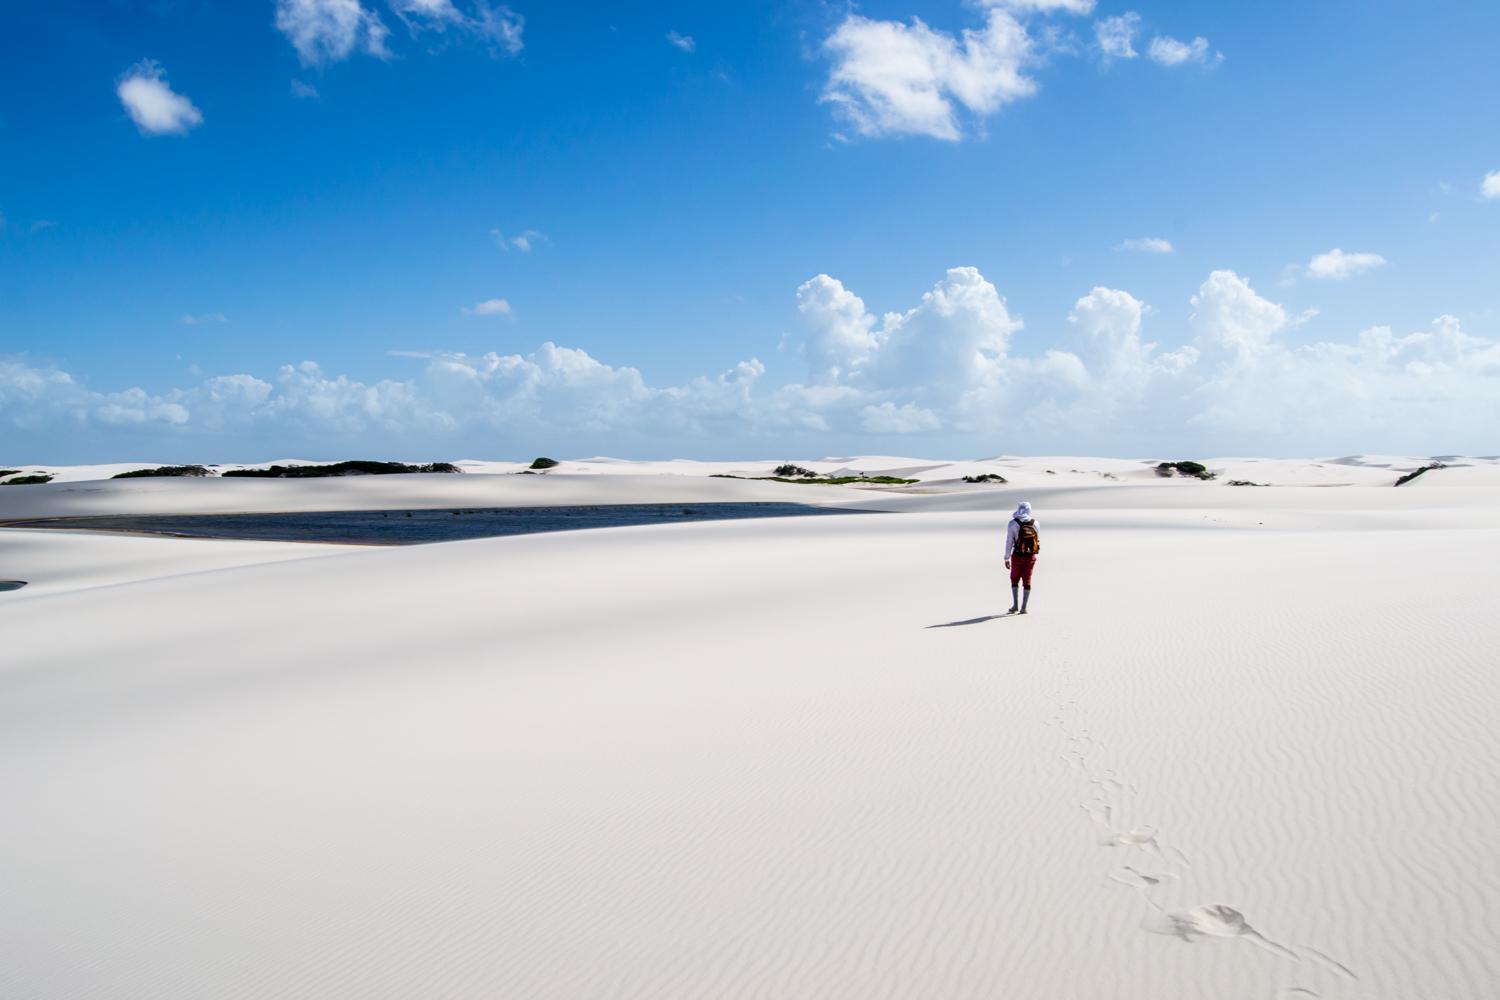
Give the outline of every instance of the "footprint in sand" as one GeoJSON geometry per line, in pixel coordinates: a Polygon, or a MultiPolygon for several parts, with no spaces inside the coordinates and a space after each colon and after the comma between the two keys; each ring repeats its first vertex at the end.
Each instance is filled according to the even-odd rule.
{"type": "Polygon", "coordinates": [[[1267,938],[1250,925],[1238,910],[1223,904],[1209,904],[1181,912],[1157,912],[1149,916],[1143,924],[1144,929],[1153,933],[1175,936],[1192,943],[1204,938],[1213,939],[1244,938],[1280,956],[1295,960],[1299,957],[1293,950],[1267,938]]]}
{"type": "Polygon", "coordinates": [[[1175,881],[1180,877],[1173,873],[1161,873],[1147,874],[1127,865],[1112,870],[1107,876],[1112,880],[1142,890],[1148,890],[1168,880],[1175,881]]]}
{"type": "MultiPolygon", "coordinates": [[[[1106,873],[1109,880],[1138,890],[1152,911],[1141,925],[1148,932],[1177,937],[1186,942],[1242,939],[1275,955],[1297,962],[1310,961],[1349,981],[1357,981],[1356,975],[1346,966],[1322,952],[1304,945],[1288,946],[1268,938],[1252,926],[1240,911],[1225,904],[1209,904],[1182,911],[1167,912],[1152,901],[1149,891],[1167,880],[1179,881],[1182,876],[1174,872],[1146,872],[1129,865],[1121,865],[1106,873]]],[[[1093,773],[1087,757],[1104,746],[1084,729],[1074,730],[1065,717],[1078,702],[1061,703],[1053,720],[1066,740],[1062,759],[1072,767],[1084,772],[1094,789],[1088,800],[1079,804],[1095,824],[1110,832],[1098,842],[1104,847],[1136,849],[1165,863],[1192,866],[1182,850],[1160,844],[1157,827],[1141,825],[1122,830],[1113,827],[1122,792],[1138,792],[1134,785],[1120,780],[1115,770],[1106,768],[1093,773]]],[[[1277,1000],[1297,1000],[1321,995],[1306,986],[1287,986],[1277,991],[1277,1000]]]]}
{"type": "Polygon", "coordinates": [[[1123,832],[1114,832],[1100,841],[1102,847],[1135,847],[1152,856],[1169,862],[1173,862],[1190,867],[1190,862],[1184,852],[1172,846],[1164,846],[1158,841],[1156,828],[1149,826],[1139,826],[1123,832]]]}
{"type": "MultiPolygon", "coordinates": [[[[1248,923],[1240,911],[1223,904],[1210,904],[1179,912],[1165,912],[1153,907],[1154,912],[1141,924],[1148,932],[1174,936],[1191,943],[1206,939],[1244,939],[1273,954],[1297,962],[1310,959],[1348,981],[1357,982],[1358,978],[1351,969],[1319,950],[1304,946],[1288,946],[1267,938],[1248,923]]],[[[1317,997],[1317,993],[1305,987],[1286,987],[1278,995],[1287,997],[1310,996],[1317,997]]]]}

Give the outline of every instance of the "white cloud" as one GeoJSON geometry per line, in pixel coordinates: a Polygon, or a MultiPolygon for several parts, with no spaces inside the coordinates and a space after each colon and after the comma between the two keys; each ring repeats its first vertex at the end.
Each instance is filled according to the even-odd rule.
{"type": "Polygon", "coordinates": [[[1139,28],[1140,16],[1137,12],[1128,12],[1122,15],[1105,18],[1096,22],[1094,26],[1097,45],[1106,59],[1135,59],[1138,54],[1132,44],[1139,28]]]}
{"type": "Polygon", "coordinates": [[[148,59],[139,63],[126,72],[117,85],[117,96],[142,135],[185,134],[202,123],[204,117],[189,99],[173,91],[166,81],[164,71],[158,63],[148,59]]]}
{"type": "Polygon", "coordinates": [[[1388,261],[1379,254],[1367,252],[1346,253],[1337,247],[1330,251],[1316,255],[1310,260],[1305,273],[1308,278],[1327,280],[1343,280],[1385,265],[1388,261]]]}
{"type": "Polygon", "coordinates": [[[293,96],[302,99],[317,99],[321,96],[315,86],[293,78],[290,83],[290,91],[293,96]]]}
{"type": "Polygon", "coordinates": [[[1215,270],[1189,302],[1195,309],[1189,320],[1197,341],[1195,345],[1206,357],[1225,356],[1243,363],[1250,362],[1269,349],[1273,336],[1288,325],[1288,317],[1283,307],[1259,296],[1245,279],[1231,270],[1215,270]]]}
{"type": "Polygon", "coordinates": [[[874,20],[854,14],[847,16],[823,45],[834,63],[822,96],[857,133],[869,137],[892,135],[925,135],[952,141],[961,138],[962,130],[956,116],[960,106],[975,116],[986,116],[1006,104],[1034,94],[1038,86],[1024,71],[1032,59],[1032,38],[1011,12],[997,7],[989,11],[984,28],[963,30],[958,36],[939,31],[914,18],[910,23],[874,20]]]}
{"type": "Polygon", "coordinates": [[[506,6],[490,7],[480,3],[477,13],[469,20],[473,31],[489,42],[493,50],[512,56],[519,54],[524,47],[523,35],[525,18],[506,6]]]}
{"type": "Polygon", "coordinates": [[[382,59],[390,56],[385,44],[388,30],[377,14],[363,6],[360,0],[276,0],[275,25],[291,42],[304,65],[315,65],[347,59],[357,48],[382,59]]]}
{"type": "MultiPolygon", "coordinates": [[[[1205,64],[1210,62],[1210,46],[1208,40],[1200,36],[1186,43],[1167,36],[1156,36],[1152,41],[1148,49],[1148,57],[1164,66],[1173,67],[1189,63],[1205,64]]],[[[1221,53],[1214,53],[1211,61],[1218,62],[1224,58],[1221,53]]]]}
{"type": "Polygon", "coordinates": [[[1004,8],[1020,13],[1089,15],[1095,9],[1095,0],[979,0],[978,6],[994,8],[1004,8]]]}
{"type": "Polygon", "coordinates": [[[517,55],[523,48],[524,18],[507,6],[491,6],[483,0],[475,0],[472,14],[465,13],[451,0],[389,0],[392,9],[414,35],[426,30],[441,33],[451,29],[479,37],[487,41],[495,54],[517,55]]]}
{"type": "Polygon", "coordinates": [[[227,317],[221,312],[201,314],[185,314],[180,321],[184,324],[189,326],[222,323],[227,322],[227,317]]]}
{"type": "Polygon", "coordinates": [[[903,434],[938,430],[942,425],[941,419],[930,410],[908,403],[899,406],[889,401],[874,405],[866,405],[860,412],[860,428],[868,433],[881,434],[903,434]]]}
{"type": "Polygon", "coordinates": [[[465,18],[454,5],[452,0],[388,0],[393,11],[404,20],[409,19],[419,19],[435,30],[443,30],[446,25],[461,23],[465,18]]]}
{"type": "Polygon", "coordinates": [[[1481,196],[1487,200],[1500,199],[1500,169],[1487,172],[1480,185],[1481,196]]]}
{"type": "Polygon", "coordinates": [[[493,298],[476,303],[473,307],[466,307],[462,311],[465,315],[478,316],[489,316],[500,315],[509,317],[513,315],[512,308],[506,299],[500,298],[493,298]]]}
{"type": "Polygon", "coordinates": [[[1012,317],[996,288],[973,267],[953,268],[911,311],[887,313],[878,320],[866,310],[862,300],[829,275],[817,275],[798,289],[798,306],[808,330],[806,345],[810,379],[814,385],[842,385],[874,391],[907,390],[911,399],[944,398],[986,387],[1003,376],[1011,336],[1023,326],[1020,320],[1012,317]]]}
{"type": "Polygon", "coordinates": [[[1146,305],[1125,291],[1096,286],[1089,294],[1077,300],[1068,318],[1084,338],[1082,354],[1088,370],[1098,378],[1108,380],[1138,381],[1149,374],[1153,345],[1144,343],[1140,337],[1146,305]]]}
{"type": "Polygon", "coordinates": [[[1231,270],[1213,271],[1190,299],[1192,341],[1164,351],[1146,338],[1155,311],[1125,290],[1097,286],[1076,300],[1055,342],[1019,353],[1014,339],[1021,326],[994,285],[973,268],[953,268],[911,308],[880,313],[828,274],[811,278],[796,293],[806,333],[807,380],[765,386],[766,367],[752,357],[719,374],[653,386],[639,370],[549,342],[527,354],[402,352],[421,369],[404,378],[372,381],[326,372],[313,361],[283,366],[269,379],[233,373],[162,393],[93,390],[58,368],[0,357],[0,422],[11,440],[98,441],[252,441],[269,452],[311,443],[368,447],[409,441],[449,453],[537,436],[591,450],[632,442],[644,452],[822,442],[841,448],[877,437],[942,432],[946,446],[1046,453],[1044,449],[1190,453],[1462,452],[1488,448],[1488,429],[1500,421],[1500,342],[1468,334],[1454,316],[1438,316],[1427,329],[1402,335],[1377,325],[1344,340],[1289,344],[1296,319],[1231,270]]]}
{"type": "MultiPolygon", "coordinates": [[[[360,0],[276,0],[275,25],[294,46],[303,65],[318,65],[345,60],[358,50],[383,59],[392,56],[387,46],[390,31],[377,13],[360,0]]],[[[412,35],[453,32],[482,40],[494,55],[517,55],[523,48],[524,18],[506,5],[493,6],[484,0],[473,0],[467,12],[452,0],[388,0],[391,10],[412,35]]]]}
{"type": "Polygon", "coordinates": [[[680,34],[676,30],[668,31],[666,38],[670,44],[687,53],[694,53],[696,50],[696,43],[693,37],[680,34]]]}
{"type": "Polygon", "coordinates": [[[1158,254],[1169,254],[1174,252],[1174,247],[1167,239],[1156,237],[1145,237],[1134,239],[1126,239],[1116,246],[1116,250],[1131,251],[1158,254]]]}
{"type": "Polygon", "coordinates": [[[515,249],[524,252],[529,252],[538,244],[548,242],[546,235],[533,229],[528,229],[519,234],[507,236],[499,229],[491,229],[490,234],[496,245],[505,250],[515,249]]]}
{"type": "Polygon", "coordinates": [[[799,287],[797,295],[798,308],[809,330],[805,344],[810,380],[814,385],[836,384],[862,368],[872,357],[879,343],[874,330],[875,318],[866,311],[864,302],[835,279],[820,273],[799,287]]]}

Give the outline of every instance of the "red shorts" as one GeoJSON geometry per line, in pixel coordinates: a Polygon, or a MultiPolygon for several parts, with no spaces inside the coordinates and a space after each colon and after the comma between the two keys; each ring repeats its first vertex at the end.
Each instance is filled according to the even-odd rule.
{"type": "Polygon", "coordinates": [[[1036,555],[1026,556],[1013,555],[1011,559],[1010,580],[1012,587],[1021,581],[1028,590],[1032,585],[1032,574],[1036,559],[1036,555]]]}

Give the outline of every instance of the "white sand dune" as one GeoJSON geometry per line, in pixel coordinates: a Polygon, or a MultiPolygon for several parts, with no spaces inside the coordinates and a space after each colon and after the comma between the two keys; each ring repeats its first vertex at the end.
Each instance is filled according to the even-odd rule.
{"type": "Polygon", "coordinates": [[[1109,459],[924,463],[937,472],[1009,462],[1044,524],[1033,614],[1007,619],[997,551],[1016,488],[860,493],[645,471],[534,477],[472,475],[279,482],[129,481],[0,490],[0,519],[54,513],[505,503],[792,498],[890,508],[887,514],[624,528],[390,549],[215,542],[0,530],[0,578],[32,574],[37,585],[0,596],[0,997],[50,998],[996,998],[1490,998],[1500,977],[1500,849],[1496,562],[1500,554],[1500,486],[1493,463],[1472,463],[1460,478],[1391,489],[1392,470],[1363,464],[1254,463],[1278,488],[1104,477],[1109,459]]]}
{"type": "Polygon", "coordinates": [[[598,476],[570,474],[545,476],[412,474],[340,477],[304,480],[239,478],[110,480],[60,483],[12,488],[0,495],[0,521],[27,518],[160,513],[189,514],[296,511],[375,510],[463,507],[513,507],[602,503],[779,502],[854,504],[866,495],[845,488],[712,478],[706,476],[614,475],[605,480],[598,476]]]}

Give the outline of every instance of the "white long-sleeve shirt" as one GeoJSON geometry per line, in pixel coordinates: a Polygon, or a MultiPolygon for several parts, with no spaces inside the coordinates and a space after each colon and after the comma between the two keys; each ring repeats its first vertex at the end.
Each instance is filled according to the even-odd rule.
{"type": "MultiPolygon", "coordinates": [[[[1009,521],[1004,553],[1004,557],[1007,561],[1011,558],[1016,544],[1019,528],[1019,523],[1014,517],[1009,521]]],[[[1039,533],[1039,522],[1034,518],[1029,522],[1037,527],[1039,533]]]]}

